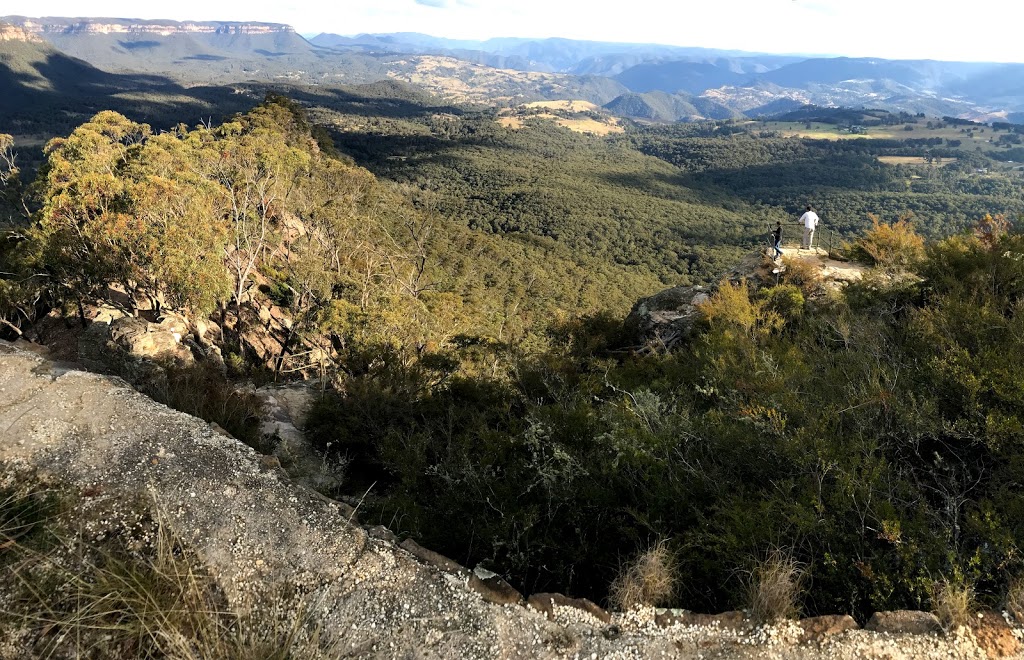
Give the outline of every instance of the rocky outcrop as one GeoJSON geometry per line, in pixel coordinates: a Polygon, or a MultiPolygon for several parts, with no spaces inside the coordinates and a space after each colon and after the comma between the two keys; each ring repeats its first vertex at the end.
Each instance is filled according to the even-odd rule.
{"type": "Polygon", "coordinates": [[[15,42],[42,43],[42,39],[21,27],[6,23],[0,20],[0,42],[15,42]]]}
{"type": "Polygon", "coordinates": [[[304,431],[306,415],[316,395],[315,384],[300,382],[283,385],[264,386],[256,390],[256,395],[264,400],[266,417],[261,429],[262,434],[273,441],[273,453],[290,477],[301,484],[323,493],[332,493],[341,485],[345,465],[330,460],[312,446],[306,438],[304,431]]]}
{"type": "Polygon", "coordinates": [[[681,286],[662,291],[650,297],[642,299],[635,304],[626,320],[627,329],[634,333],[641,343],[668,350],[691,335],[695,324],[699,318],[699,305],[707,301],[714,291],[713,287],[693,286],[681,286]]]}
{"type": "Polygon", "coordinates": [[[876,612],[866,624],[865,629],[872,631],[886,633],[911,633],[916,634],[937,633],[942,631],[942,627],[938,618],[933,613],[909,610],[898,610],[894,611],[876,612]]]}
{"type": "Polygon", "coordinates": [[[157,361],[167,361],[190,365],[194,360],[192,350],[184,344],[178,321],[172,318],[165,323],[151,323],[143,319],[127,316],[112,308],[100,308],[96,318],[78,338],[78,360],[87,368],[93,371],[117,374],[132,382],[139,382],[158,377],[161,369],[157,361]]]}

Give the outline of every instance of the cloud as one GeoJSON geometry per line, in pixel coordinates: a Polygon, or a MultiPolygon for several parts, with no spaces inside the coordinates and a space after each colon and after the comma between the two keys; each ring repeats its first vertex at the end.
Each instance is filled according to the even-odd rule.
{"type": "Polygon", "coordinates": [[[447,8],[452,5],[447,0],[413,0],[416,4],[428,7],[437,8],[447,8]]]}

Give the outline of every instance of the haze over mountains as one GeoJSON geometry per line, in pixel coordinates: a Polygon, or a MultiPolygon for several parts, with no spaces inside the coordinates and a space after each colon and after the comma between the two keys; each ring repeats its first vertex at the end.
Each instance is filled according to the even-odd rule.
{"type": "Polygon", "coordinates": [[[865,107],[985,120],[1024,121],[1024,64],[975,63],[835,57],[806,57],[645,44],[630,44],[552,39],[493,39],[485,41],[452,40],[413,33],[378,34],[349,37],[324,33],[307,40],[286,25],[270,23],[146,21],[116,18],[31,18],[11,15],[0,20],[20,27],[65,54],[109,72],[161,74],[185,85],[264,81],[324,85],[369,83],[388,78],[413,84],[449,100],[506,105],[538,100],[576,98],[591,101],[618,115],[644,120],[666,121],[771,115],[804,104],[865,107]]]}

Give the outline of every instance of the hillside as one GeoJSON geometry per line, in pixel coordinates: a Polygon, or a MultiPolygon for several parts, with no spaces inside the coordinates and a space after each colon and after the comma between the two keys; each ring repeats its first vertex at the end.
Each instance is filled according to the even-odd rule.
{"type": "MultiPolygon", "coordinates": [[[[0,445],[5,495],[0,514],[6,516],[44,489],[62,496],[91,535],[85,543],[60,538],[70,551],[111,553],[116,546],[103,538],[137,537],[135,554],[105,555],[106,565],[81,565],[32,554],[38,535],[64,532],[55,520],[28,523],[0,557],[5,607],[0,619],[3,657],[40,657],[59,650],[73,652],[87,646],[93,657],[116,657],[125,652],[181,653],[181,642],[219,657],[247,657],[258,650],[293,653],[312,660],[349,655],[385,658],[407,653],[429,658],[626,656],[833,659],[881,657],[946,657],[954,653],[1001,658],[1019,645],[998,613],[950,636],[917,632],[910,616],[879,618],[863,631],[850,618],[830,617],[769,625],[757,624],[736,612],[715,616],[649,608],[610,614],[592,604],[555,594],[532,594],[528,607],[497,577],[482,569],[472,572],[413,543],[402,543],[373,525],[360,526],[357,511],[293,484],[275,463],[197,419],[165,409],[115,380],[59,365],[0,341],[0,391],[18,394],[0,413],[0,423],[20,441],[0,445]],[[105,581],[102,593],[77,589],[78,602],[88,601],[90,622],[74,618],[82,613],[58,598],[56,590],[82,577],[105,581]],[[217,598],[215,614],[196,608],[181,621],[156,598],[217,598]],[[32,585],[38,601],[18,590],[23,577],[13,559],[48,581],[32,585]],[[69,618],[43,626],[28,618],[43,610],[69,618]],[[150,603],[137,602],[121,578],[131,576],[141,597],[154,596],[150,603]],[[176,544],[173,558],[157,554],[164,541],[176,544]],[[45,483],[33,482],[26,469],[49,475],[45,483]],[[188,572],[189,581],[176,582],[172,571],[188,572]]],[[[924,612],[916,619],[935,625],[924,612]]]]}
{"type": "MultiPolygon", "coordinates": [[[[494,39],[486,41],[451,40],[413,33],[342,36],[322,33],[309,42],[284,25],[257,23],[212,23],[93,18],[31,18],[12,16],[2,19],[25,28],[66,53],[107,71],[158,74],[184,84],[229,84],[249,81],[319,85],[364,84],[390,78],[410,83],[449,100],[505,106],[536,100],[585,99],[603,106],[626,93],[690,94],[742,114],[752,109],[756,117],[789,100],[820,105],[873,107],[939,116],[1011,119],[1024,110],[1024,97],[1016,81],[1022,65],[766,55],[698,48],[578,41],[566,39],[494,39]]],[[[684,107],[670,113],[661,101],[638,111],[637,116],[659,116],[663,122],[698,117],[720,118],[728,115],[703,106],[696,115],[684,107]]]]}

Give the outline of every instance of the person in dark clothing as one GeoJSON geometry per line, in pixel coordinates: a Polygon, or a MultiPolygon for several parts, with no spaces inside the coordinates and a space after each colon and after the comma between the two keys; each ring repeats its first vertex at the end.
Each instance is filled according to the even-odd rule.
{"type": "Polygon", "coordinates": [[[783,234],[783,230],[781,221],[778,221],[775,228],[772,232],[773,248],[775,252],[774,259],[778,259],[782,257],[783,253],[781,249],[781,245],[783,234]]]}

